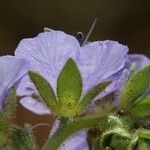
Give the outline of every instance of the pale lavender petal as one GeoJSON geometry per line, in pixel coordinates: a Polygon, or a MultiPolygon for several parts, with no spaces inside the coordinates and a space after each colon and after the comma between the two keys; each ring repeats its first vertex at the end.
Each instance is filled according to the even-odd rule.
{"type": "MultiPolygon", "coordinates": [[[[78,133],[77,133],[69,138],[60,146],[59,150],[89,150],[88,144],[87,141],[87,133],[86,131],[82,131],[78,133]]],[[[60,123],[60,119],[56,119],[56,120],[53,125],[50,133],[49,137],[50,139],[57,130],[58,130],[60,123]]]]}
{"type": "Polygon", "coordinates": [[[81,132],[76,134],[71,137],[65,142],[64,142],[60,148],[58,149],[61,150],[89,150],[89,147],[87,141],[87,135],[85,131],[83,131],[81,132]]]}
{"type": "Polygon", "coordinates": [[[62,119],[58,118],[57,118],[53,124],[50,132],[49,138],[51,138],[55,133],[58,129],[60,124],[60,120],[62,119]]]}
{"type": "Polygon", "coordinates": [[[128,73],[128,70],[126,69],[122,70],[124,71],[120,71],[107,79],[107,80],[111,80],[114,82],[104,90],[97,98],[101,98],[113,92],[113,91],[117,91],[122,89],[125,83],[126,78],[128,73]]]}
{"type": "Polygon", "coordinates": [[[30,97],[25,97],[20,100],[20,104],[27,109],[36,114],[43,115],[47,115],[51,114],[51,111],[42,103],[30,97]]]}
{"type": "Polygon", "coordinates": [[[20,82],[16,91],[17,96],[29,96],[34,95],[32,94],[38,95],[38,92],[35,87],[31,80],[30,80],[28,75],[26,75],[26,76],[22,78],[20,82]]]}
{"type": "Polygon", "coordinates": [[[4,56],[0,57],[0,108],[2,108],[3,107],[6,96],[7,93],[10,88],[26,74],[29,68],[29,62],[24,59],[16,58],[12,56],[4,56]]]}
{"type": "Polygon", "coordinates": [[[84,93],[88,90],[95,85],[99,83],[103,80],[106,79],[114,74],[118,71],[122,69],[124,66],[128,50],[128,48],[127,47],[122,45],[117,42],[111,41],[105,40],[107,41],[103,41],[93,42],[89,43],[82,47],[82,49],[81,49],[78,61],[78,65],[82,75],[83,79],[84,90],[83,88],[84,93]]]}
{"type": "Polygon", "coordinates": [[[40,33],[37,37],[33,38],[27,39],[22,40],[15,51],[15,56],[18,57],[25,58],[31,62],[32,68],[30,68],[36,71],[42,75],[48,80],[52,87],[55,92],[56,90],[56,82],[59,74],[66,61],[71,57],[75,59],[77,57],[78,51],[80,48],[80,46],[78,42],[74,37],[64,33],[65,32],[57,31],[50,31],[52,32],[48,32],[40,33]]]}
{"type": "Polygon", "coordinates": [[[136,63],[137,69],[139,69],[143,66],[147,64],[150,64],[150,59],[147,57],[143,55],[139,54],[130,54],[132,55],[128,55],[128,60],[127,58],[126,66],[129,68],[130,67],[132,63],[136,63]]]}

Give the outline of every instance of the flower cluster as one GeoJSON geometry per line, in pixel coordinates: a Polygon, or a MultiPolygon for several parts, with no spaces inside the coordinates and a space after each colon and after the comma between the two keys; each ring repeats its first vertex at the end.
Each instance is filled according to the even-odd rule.
{"type": "MultiPolygon", "coordinates": [[[[14,104],[9,92],[15,86],[15,97],[20,97],[20,103],[27,109],[37,114],[41,115],[50,114],[55,116],[56,120],[50,132],[49,138],[42,148],[44,150],[71,150],[75,150],[79,149],[83,150],[110,149],[122,150],[127,149],[134,150],[143,149],[148,150],[150,145],[150,134],[149,125],[150,113],[149,109],[150,105],[149,89],[150,81],[150,59],[143,55],[137,54],[128,54],[128,47],[120,44],[118,42],[109,40],[91,42],[81,45],[76,38],[61,31],[57,31],[51,30],[51,31],[40,33],[36,38],[25,39],[21,41],[15,51],[14,56],[4,56],[0,57],[0,106],[3,120],[8,122],[8,112],[13,107],[7,107],[14,104]]],[[[15,141],[20,136],[26,136],[22,142],[25,146],[21,149],[37,149],[33,136],[31,136],[32,128],[27,124],[25,129],[15,126],[11,131],[11,138],[15,141]]],[[[8,142],[10,147],[15,146],[15,142],[8,142]]],[[[2,144],[8,140],[0,144],[3,148],[8,143],[2,144]]]]}

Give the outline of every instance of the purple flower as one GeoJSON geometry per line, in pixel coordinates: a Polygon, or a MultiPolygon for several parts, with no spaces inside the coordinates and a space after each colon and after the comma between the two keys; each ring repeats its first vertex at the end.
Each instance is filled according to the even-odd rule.
{"type": "MultiPolygon", "coordinates": [[[[132,63],[136,63],[137,68],[138,70],[144,66],[145,65],[146,65],[150,64],[150,59],[147,57],[143,55],[139,54],[131,54],[133,55],[129,55],[125,66],[129,67],[132,63]]],[[[142,97],[146,97],[146,96],[150,95],[150,85],[149,87],[144,93],[142,96],[142,97]]]]}
{"type": "MultiPolygon", "coordinates": [[[[106,40],[107,41],[100,41],[92,42],[88,43],[82,47],[80,45],[76,38],[65,33],[60,31],[53,31],[49,32],[40,33],[37,37],[29,39],[25,39],[21,41],[17,48],[15,52],[15,56],[19,58],[25,58],[29,61],[31,66],[31,70],[34,70],[46,78],[56,93],[56,89],[57,79],[59,74],[66,62],[70,57],[74,59],[81,73],[82,78],[83,82],[83,95],[90,89],[94,86],[105,80],[110,79],[114,81],[102,94],[97,96],[96,99],[106,95],[111,92],[119,88],[119,83],[121,79],[124,74],[124,67],[127,55],[128,49],[127,47],[120,44],[118,42],[106,40]]],[[[23,106],[33,112],[41,115],[50,113],[46,106],[35,99],[35,94],[37,98],[38,93],[28,76],[25,76],[21,81],[18,87],[17,92],[18,96],[26,96],[20,102],[23,106]]],[[[84,132],[76,135],[72,138],[69,139],[61,149],[70,149],[74,150],[79,149],[83,149],[88,150],[88,145],[86,139],[86,132],[84,132]]]]}
{"type": "MultiPolygon", "coordinates": [[[[59,74],[66,62],[70,57],[74,59],[78,66],[81,73],[82,78],[83,82],[83,95],[91,88],[104,80],[111,78],[113,76],[123,68],[125,63],[128,50],[128,48],[118,43],[118,42],[106,40],[107,41],[101,41],[91,42],[81,47],[78,41],[75,37],[71,36],[60,31],[52,31],[48,32],[40,33],[36,38],[26,39],[22,40],[18,46],[15,52],[15,56],[19,58],[25,58],[29,61],[31,66],[31,70],[33,70],[37,72],[43,76],[47,79],[55,92],[56,92],[56,88],[57,80],[59,74]]],[[[36,105],[35,100],[32,98],[29,99],[29,96],[38,94],[34,86],[30,80],[28,76],[25,76],[22,80],[17,90],[17,94],[20,96],[28,96],[20,101],[23,106],[35,113],[41,114],[45,114],[45,107],[42,103],[41,109],[34,107],[30,107],[29,105],[36,105]],[[32,100],[35,102],[31,103],[31,101],[32,100]]],[[[113,91],[117,88],[116,82],[122,75],[122,71],[114,81],[114,83],[106,90],[104,95],[113,91]]],[[[102,97],[99,94],[97,98],[102,97]]],[[[46,110],[46,115],[48,112],[46,110]]]]}
{"type": "Polygon", "coordinates": [[[127,58],[126,65],[125,65],[128,69],[130,67],[132,63],[136,63],[137,69],[139,69],[145,65],[150,64],[150,59],[147,57],[141,54],[130,54],[130,56],[129,54],[127,58]]]}
{"type": "MultiPolygon", "coordinates": [[[[123,68],[124,69],[120,69],[122,70],[117,73],[120,74],[122,72],[124,72],[120,79],[120,80],[121,81],[116,83],[120,84],[119,88],[116,92],[115,90],[115,99],[114,104],[117,105],[120,99],[120,94],[122,90],[124,87],[124,86],[128,80],[129,71],[132,64],[135,63],[136,66],[134,74],[135,73],[145,65],[150,64],[150,59],[147,57],[141,54],[130,54],[128,55],[127,55],[125,64],[123,68]]],[[[117,75],[113,76],[113,78],[116,77],[116,76],[117,75]]],[[[134,75],[133,73],[131,76],[134,75]]],[[[115,79],[111,79],[113,80],[115,79]]]]}
{"type": "Polygon", "coordinates": [[[16,58],[12,56],[4,56],[0,57],[0,109],[2,109],[5,103],[7,93],[9,89],[27,73],[28,69],[28,65],[29,65],[27,61],[24,59],[20,58],[16,58]]]}

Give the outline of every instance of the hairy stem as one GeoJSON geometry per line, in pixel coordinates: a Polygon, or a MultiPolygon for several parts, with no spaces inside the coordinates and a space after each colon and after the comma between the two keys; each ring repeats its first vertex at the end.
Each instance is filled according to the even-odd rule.
{"type": "Polygon", "coordinates": [[[58,150],[58,149],[63,142],[72,135],[76,132],[77,132],[83,129],[90,128],[98,127],[103,119],[104,117],[104,116],[102,117],[84,117],[77,120],[73,122],[72,122],[66,126],[63,127],[58,129],[58,131],[51,137],[53,138],[48,139],[48,140],[45,145],[44,144],[43,150],[58,150]]]}

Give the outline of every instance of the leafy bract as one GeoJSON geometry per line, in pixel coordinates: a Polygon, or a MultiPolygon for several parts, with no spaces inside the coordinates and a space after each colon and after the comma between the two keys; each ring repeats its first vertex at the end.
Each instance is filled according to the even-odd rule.
{"type": "Polygon", "coordinates": [[[124,88],[121,94],[120,101],[120,108],[127,108],[129,106],[130,102],[134,101],[142,95],[146,90],[150,84],[150,65],[144,67],[136,73],[127,83],[124,88]]]}
{"type": "Polygon", "coordinates": [[[40,95],[49,108],[55,112],[57,108],[57,101],[53,90],[47,80],[42,77],[42,76],[35,72],[31,71],[29,71],[29,73],[28,73],[30,78],[36,87],[40,95]]]}
{"type": "Polygon", "coordinates": [[[77,114],[77,104],[80,98],[82,91],[82,80],[81,75],[78,68],[77,67],[73,59],[70,58],[66,63],[60,74],[58,78],[57,85],[57,93],[61,110],[61,114],[62,114],[67,117],[68,116],[73,116],[77,114]]]}
{"type": "Polygon", "coordinates": [[[146,118],[150,117],[150,96],[147,97],[143,99],[141,99],[136,102],[134,103],[136,104],[131,105],[130,110],[129,108],[130,115],[136,119],[139,119],[146,118]]]}
{"type": "Polygon", "coordinates": [[[88,104],[90,104],[93,99],[99,94],[106,89],[107,86],[111,84],[111,81],[105,81],[95,86],[85,95],[80,103],[80,107],[83,109],[85,109],[86,108],[88,104]]]}
{"type": "Polygon", "coordinates": [[[66,105],[67,104],[68,106],[69,102],[71,104],[77,103],[79,101],[82,91],[82,79],[79,71],[73,59],[70,58],[66,63],[60,74],[58,78],[57,85],[57,93],[59,100],[62,105],[66,105]]]}

